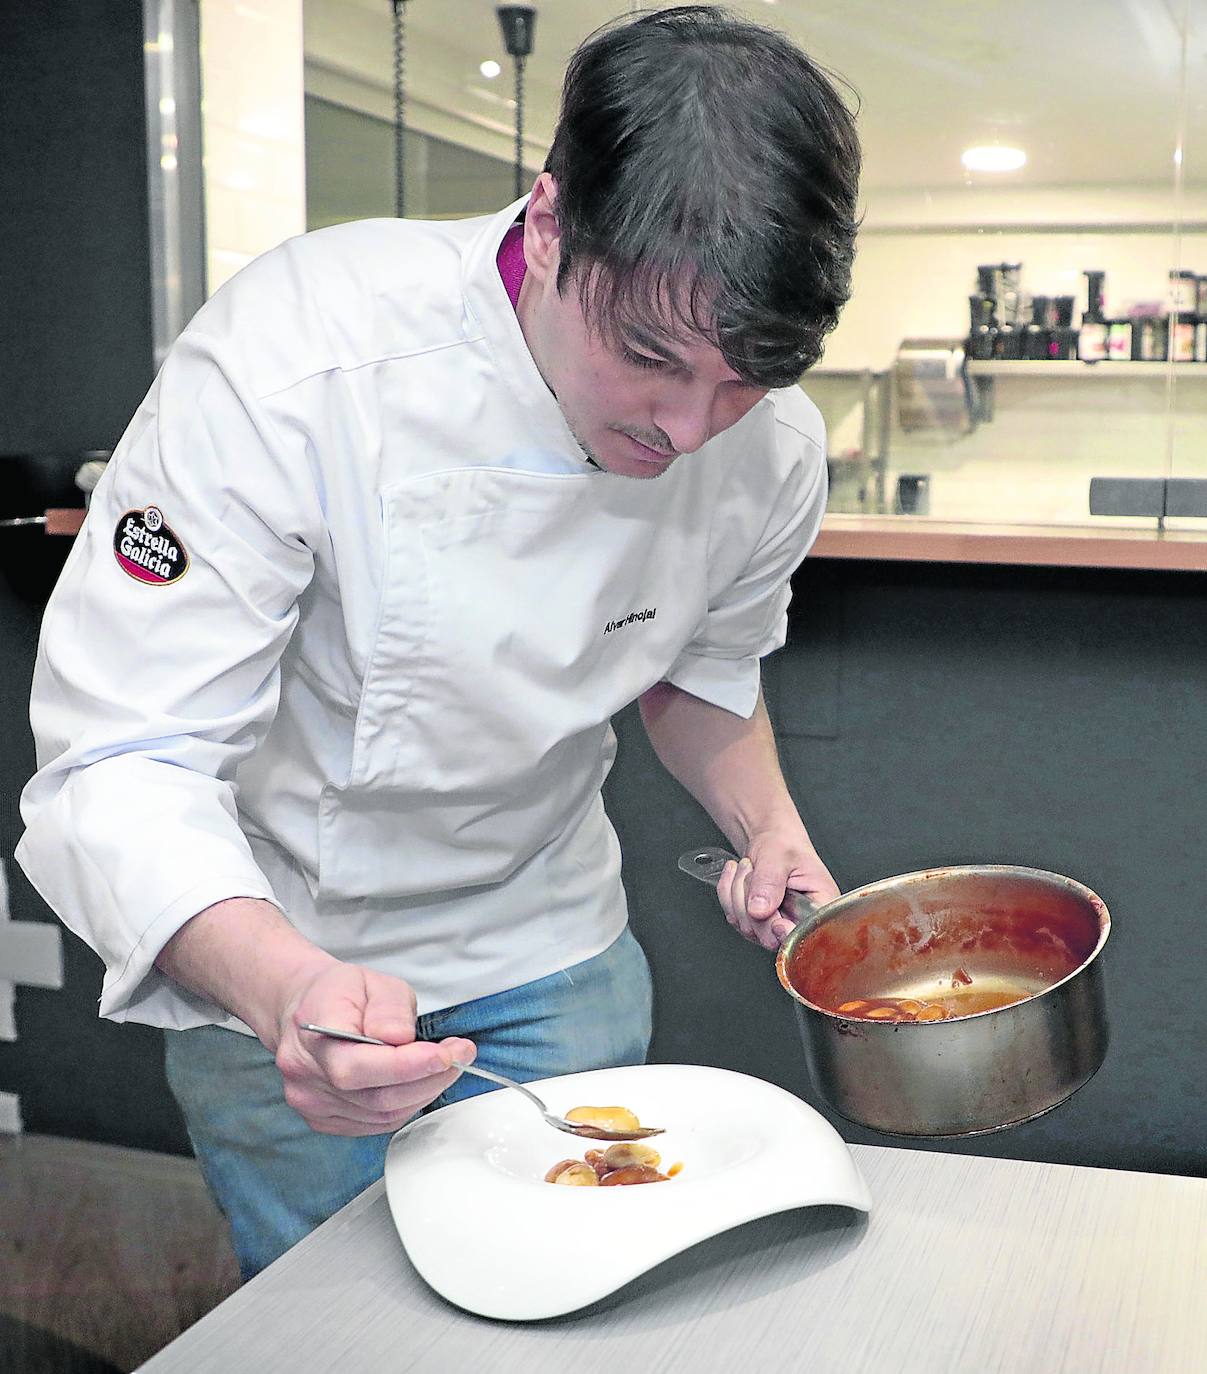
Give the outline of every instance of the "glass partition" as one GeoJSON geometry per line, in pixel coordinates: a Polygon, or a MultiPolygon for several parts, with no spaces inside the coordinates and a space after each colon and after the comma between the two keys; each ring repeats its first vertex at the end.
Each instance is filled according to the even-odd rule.
{"type": "MultiPolygon", "coordinates": [[[[1170,489],[1168,527],[1204,530],[1207,516],[1207,365],[1207,242],[1207,5],[1201,0],[1184,0],[1184,69],[1179,136],[1178,187],[1178,268],[1198,274],[1193,330],[1195,366],[1180,364],[1173,368],[1171,412],[1170,471],[1176,480],[1170,489]]],[[[1181,345],[1184,354],[1189,329],[1183,324],[1181,345]]]]}
{"type": "Polygon", "coordinates": [[[956,6],[931,2],[909,9],[875,5],[880,23],[860,29],[850,9],[843,25],[802,18],[860,93],[866,154],[865,219],[850,303],[816,374],[803,382],[830,422],[833,511],[910,514],[971,523],[1156,524],[1150,516],[1090,514],[1090,480],[1169,476],[1173,380],[1171,311],[1184,259],[1178,163],[1186,19],[1162,4],[1101,6],[1090,0],[956,6]],[[886,410],[868,422],[868,405],[886,410]],[[869,388],[868,371],[885,382],[869,388]],[[888,437],[867,447],[868,434],[888,437]]]}
{"type": "MultiPolygon", "coordinates": [[[[746,0],[730,8],[784,30],[850,87],[865,147],[864,217],[851,299],[820,363],[801,382],[828,422],[833,512],[986,524],[1155,528],[1161,512],[1143,506],[1169,477],[1207,476],[1207,0],[1064,0],[992,0],[976,5],[926,0],[905,7],[890,0],[746,0]],[[1150,479],[1140,496],[1116,479],[1150,479]]],[[[438,215],[488,212],[510,199],[511,72],[492,5],[410,0],[408,12],[408,213],[438,215]]],[[[391,210],[390,7],[356,0],[306,0],[307,172],[311,225],[391,210]]],[[[526,168],[537,170],[551,134],[562,68],[573,46],[601,23],[637,7],[619,0],[537,5],[536,47],[528,63],[526,168]]],[[[1207,532],[1207,522],[1190,515],[1180,523],[1207,532]]]]}

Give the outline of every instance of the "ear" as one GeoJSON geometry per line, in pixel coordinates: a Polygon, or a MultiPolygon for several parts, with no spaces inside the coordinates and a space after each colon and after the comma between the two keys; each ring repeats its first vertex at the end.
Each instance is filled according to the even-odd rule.
{"type": "Polygon", "coordinates": [[[552,176],[543,171],[536,180],[525,214],[524,225],[524,251],[528,274],[543,285],[548,281],[556,279],[559,260],[560,228],[556,211],[557,186],[552,176]]]}

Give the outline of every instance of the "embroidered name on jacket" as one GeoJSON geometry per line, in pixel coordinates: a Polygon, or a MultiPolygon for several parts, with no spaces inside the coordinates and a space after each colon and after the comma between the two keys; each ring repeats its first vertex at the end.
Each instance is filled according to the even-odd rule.
{"type": "Polygon", "coordinates": [[[623,628],[635,622],[643,622],[655,618],[657,608],[646,608],[639,611],[635,611],[620,619],[609,621],[605,627],[604,634],[606,635],[623,628]]]}
{"type": "Polygon", "coordinates": [[[163,585],[176,581],[188,570],[189,559],[183,544],[164,520],[161,511],[154,505],[141,510],[128,511],[118,519],[114,537],[114,551],[117,562],[124,572],[136,580],[149,585],[163,585]]]}

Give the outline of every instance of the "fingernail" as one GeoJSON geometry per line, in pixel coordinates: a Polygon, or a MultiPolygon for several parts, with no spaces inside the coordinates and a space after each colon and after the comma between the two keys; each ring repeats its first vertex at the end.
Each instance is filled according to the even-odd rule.
{"type": "Polygon", "coordinates": [[[765,897],[759,896],[754,896],[750,901],[748,905],[751,912],[762,912],[768,910],[770,903],[765,897]]]}

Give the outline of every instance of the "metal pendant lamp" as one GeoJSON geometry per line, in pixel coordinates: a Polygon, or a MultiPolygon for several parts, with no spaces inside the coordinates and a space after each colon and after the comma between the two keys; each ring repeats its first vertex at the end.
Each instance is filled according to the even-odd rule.
{"type": "Polygon", "coordinates": [[[511,4],[496,7],[506,51],[514,61],[515,89],[515,131],[514,194],[517,199],[525,193],[523,158],[524,108],[524,85],[525,63],[533,51],[536,11],[532,6],[511,4]]]}

